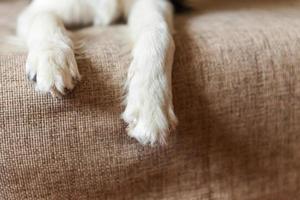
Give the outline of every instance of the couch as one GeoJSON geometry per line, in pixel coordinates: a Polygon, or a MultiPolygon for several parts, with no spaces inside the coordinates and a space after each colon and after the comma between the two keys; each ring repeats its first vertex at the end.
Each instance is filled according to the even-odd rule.
{"type": "Polygon", "coordinates": [[[83,78],[74,91],[63,98],[56,98],[35,92],[32,84],[26,79],[25,72],[26,50],[13,46],[5,38],[14,34],[15,21],[18,14],[26,4],[22,1],[4,1],[0,2],[0,80],[0,200],[82,200],[86,199],[141,200],[298,200],[300,196],[300,8],[295,1],[283,1],[277,4],[276,0],[261,0],[246,4],[238,2],[204,2],[199,11],[184,13],[176,16],[176,32],[175,37],[177,48],[173,73],[173,88],[175,109],[179,120],[179,126],[169,137],[167,146],[142,146],[126,135],[126,124],[120,119],[123,84],[131,58],[130,54],[131,44],[128,38],[126,26],[120,24],[105,28],[93,27],[77,30],[72,34],[79,35],[85,39],[83,50],[77,57],[79,68],[83,78]]]}

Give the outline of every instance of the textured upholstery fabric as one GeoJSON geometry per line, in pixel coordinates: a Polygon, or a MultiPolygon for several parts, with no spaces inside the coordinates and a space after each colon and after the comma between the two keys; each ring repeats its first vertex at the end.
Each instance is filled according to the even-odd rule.
{"type": "MultiPolygon", "coordinates": [[[[78,57],[79,66],[83,79],[73,92],[61,100],[35,93],[33,87],[26,79],[24,73],[26,52],[10,48],[2,40],[0,55],[0,200],[48,200],[117,199],[219,200],[298,200],[300,195],[300,14],[300,9],[289,2],[285,5],[277,6],[270,5],[247,7],[239,6],[232,8],[206,7],[198,14],[187,14],[176,17],[177,34],[175,36],[177,47],[173,77],[173,85],[175,108],[180,121],[178,129],[170,136],[168,147],[143,147],[126,135],[124,123],[120,120],[122,93],[122,86],[130,60],[130,43],[126,36],[126,27],[120,25],[107,28],[89,28],[76,33],[86,39],[83,56],[78,57]]],[[[8,1],[0,3],[0,36],[12,34],[14,21],[23,3],[13,3],[8,1]]]]}

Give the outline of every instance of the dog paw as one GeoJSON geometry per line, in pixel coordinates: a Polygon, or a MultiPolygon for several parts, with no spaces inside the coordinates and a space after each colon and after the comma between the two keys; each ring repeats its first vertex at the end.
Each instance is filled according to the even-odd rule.
{"type": "Polygon", "coordinates": [[[174,113],[172,101],[168,98],[165,104],[158,103],[154,100],[148,97],[146,98],[140,98],[139,100],[131,102],[129,101],[123,114],[122,117],[128,125],[127,130],[129,136],[134,138],[144,145],[148,144],[152,145],[156,144],[165,145],[167,137],[171,130],[174,130],[177,124],[177,119],[174,113]]]}
{"type": "Polygon", "coordinates": [[[177,123],[177,120],[174,113],[172,108],[166,109],[167,108],[157,107],[148,108],[144,107],[137,107],[133,105],[128,105],[123,115],[123,119],[129,124],[127,129],[128,135],[134,138],[144,145],[150,144],[153,145],[157,143],[162,145],[166,144],[166,139],[171,130],[175,128],[177,123]]]}
{"type": "Polygon", "coordinates": [[[45,93],[51,93],[52,96],[57,97],[65,94],[67,90],[72,90],[75,84],[81,77],[79,73],[77,65],[74,54],[71,48],[67,47],[63,47],[49,46],[50,47],[36,49],[29,52],[28,58],[26,64],[26,72],[28,79],[36,82],[36,90],[45,93]]]}
{"type": "Polygon", "coordinates": [[[166,144],[166,140],[171,130],[173,130],[177,124],[177,119],[174,113],[172,97],[172,68],[175,48],[175,44],[170,34],[156,34],[156,32],[146,31],[135,45],[133,52],[133,59],[128,71],[126,84],[127,94],[125,103],[126,107],[123,116],[124,121],[128,123],[128,135],[136,139],[142,144],[148,144],[152,145],[157,144],[166,144]]]}

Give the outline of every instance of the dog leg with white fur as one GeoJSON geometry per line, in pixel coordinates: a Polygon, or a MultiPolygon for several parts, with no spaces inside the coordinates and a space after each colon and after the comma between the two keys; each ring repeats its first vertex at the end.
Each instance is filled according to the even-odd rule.
{"type": "Polygon", "coordinates": [[[74,86],[74,80],[79,80],[80,76],[74,54],[72,41],[70,40],[68,36],[62,20],[51,12],[43,11],[37,11],[28,7],[20,16],[18,22],[18,34],[25,39],[29,52],[26,64],[26,72],[29,79],[36,80],[36,90],[47,93],[49,92],[54,96],[59,96],[65,93],[66,89],[71,90],[74,86]]]}
{"type": "Polygon", "coordinates": [[[168,1],[162,0],[138,0],[131,2],[129,8],[128,21],[133,40],[134,40],[133,60],[129,69],[127,81],[127,85],[126,108],[123,114],[123,118],[128,124],[128,134],[136,139],[143,144],[154,144],[156,143],[165,144],[167,135],[177,124],[177,120],[173,110],[172,95],[172,69],[175,47],[172,35],[172,26],[173,10],[172,6],[168,1]]]}

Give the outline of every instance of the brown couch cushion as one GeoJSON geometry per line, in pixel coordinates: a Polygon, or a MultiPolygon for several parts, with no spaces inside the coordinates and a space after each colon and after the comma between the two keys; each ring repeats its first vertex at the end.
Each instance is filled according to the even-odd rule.
{"type": "MultiPolygon", "coordinates": [[[[200,14],[183,15],[176,18],[177,33],[175,37],[178,48],[176,54],[173,86],[176,112],[181,122],[176,132],[171,136],[167,147],[144,147],[128,137],[125,132],[125,124],[120,120],[122,91],[122,85],[130,59],[130,44],[126,36],[126,27],[121,25],[107,28],[97,28],[97,34],[89,29],[76,33],[85,36],[86,43],[83,57],[78,57],[79,67],[84,79],[72,93],[63,99],[56,99],[36,93],[24,75],[25,52],[13,50],[2,43],[0,57],[0,200],[30,200],[45,199],[49,200],[82,199],[170,199],[186,200],[191,199],[216,200],[297,200],[300,195],[300,45],[300,11],[295,6],[272,8],[254,7],[250,9],[246,7],[206,10],[200,14]]],[[[10,34],[13,30],[11,24],[23,4],[5,2],[0,4],[0,22],[2,35],[10,34]]]]}

